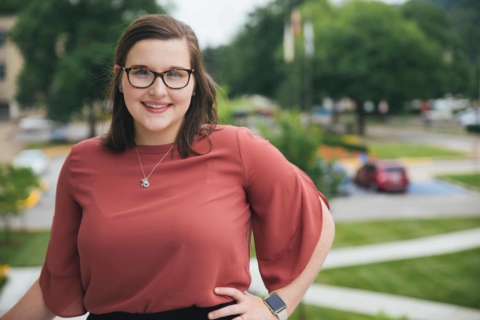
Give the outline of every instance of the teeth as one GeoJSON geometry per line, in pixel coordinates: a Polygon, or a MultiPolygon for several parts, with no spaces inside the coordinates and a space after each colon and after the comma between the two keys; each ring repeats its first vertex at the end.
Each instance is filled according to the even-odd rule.
{"type": "Polygon", "coordinates": [[[160,109],[165,108],[168,106],[166,105],[155,105],[147,104],[145,103],[146,106],[150,108],[156,109],[160,109]]]}

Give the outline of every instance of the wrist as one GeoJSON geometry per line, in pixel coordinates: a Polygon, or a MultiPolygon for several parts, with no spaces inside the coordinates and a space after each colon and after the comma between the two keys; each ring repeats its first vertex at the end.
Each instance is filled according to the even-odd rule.
{"type": "Polygon", "coordinates": [[[274,316],[280,320],[287,320],[288,317],[287,312],[287,306],[284,300],[276,293],[272,293],[263,300],[266,306],[274,316]]]}

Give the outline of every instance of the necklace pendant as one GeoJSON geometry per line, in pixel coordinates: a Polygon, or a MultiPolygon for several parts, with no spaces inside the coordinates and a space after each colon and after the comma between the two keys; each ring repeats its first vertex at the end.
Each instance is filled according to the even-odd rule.
{"type": "Polygon", "coordinates": [[[141,187],[145,188],[149,187],[149,182],[147,178],[143,179],[141,179],[142,182],[141,187]]]}

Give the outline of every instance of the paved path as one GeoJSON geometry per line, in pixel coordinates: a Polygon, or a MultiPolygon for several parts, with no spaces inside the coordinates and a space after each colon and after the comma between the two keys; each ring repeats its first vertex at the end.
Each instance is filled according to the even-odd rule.
{"type": "MultiPolygon", "coordinates": [[[[365,314],[376,315],[383,312],[391,316],[399,317],[405,315],[411,320],[469,320],[480,319],[480,310],[400,296],[355,289],[313,284],[304,297],[305,303],[365,314]]],[[[331,251],[326,260],[322,269],[333,268],[386,261],[449,253],[473,248],[480,247],[480,228],[409,240],[356,247],[335,249],[331,251]]],[[[19,300],[38,277],[41,269],[37,268],[13,268],[10,273],[9,280],[0,295],[0,314],[4,313],[19,300]]],[[[258,294],[267,294],[266,290],[261,279],[256,259],[252,259],[250,265],[252,280],[250,290],[258,294]]],[[[86,319],[85,315],[74,319],[86,319]]]]}
{"type": "Polygon", "coordinates": [[[375,194],[359,197],[350,197],[334,199],[331,203],[331,211],[335,221],[355,221],[378,220],[405,219],[413,219],[447,217],[480,216],[480,193],[471,191],[464,194],[452,195],[426,196],[375,194]]]}

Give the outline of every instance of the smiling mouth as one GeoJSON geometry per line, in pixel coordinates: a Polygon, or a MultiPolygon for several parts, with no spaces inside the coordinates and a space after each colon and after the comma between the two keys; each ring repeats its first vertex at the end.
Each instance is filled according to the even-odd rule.
{"type": "Polygon", "coordinates": [[[149,108],[154,109],[162,109],[172,106],[172,104],[164,105],[157,105],[147,104],[143,102],[142,103],[143,105],[149,108]]]}

